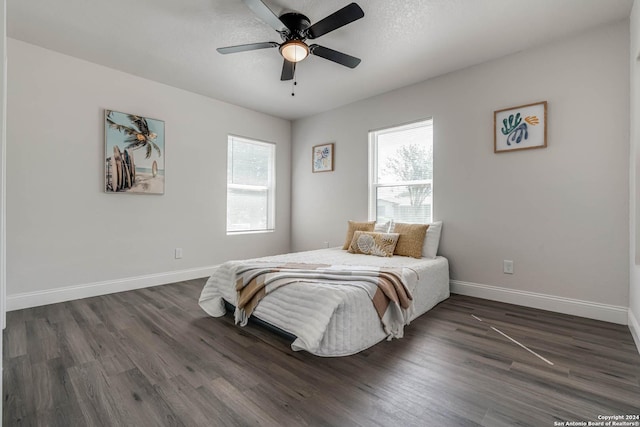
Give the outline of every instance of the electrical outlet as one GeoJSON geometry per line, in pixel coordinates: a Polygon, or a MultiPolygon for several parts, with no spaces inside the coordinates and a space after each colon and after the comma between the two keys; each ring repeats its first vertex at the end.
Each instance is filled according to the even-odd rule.
{"type": "Polygon", "coordinates": [[[329,248],[329,243],[330,242],[327,241],[323,242],[325,248],[329,248]]]}
{"type": "Polygon", "coordinates": [[[513,261],[511,260],[504,260],[503,263],[503,272],[506,274],[513,274],[514,272],[514,268],[513,261]]]}
{"type": "Polygon", "coordinates": [[[183,256],[183,249],[181,248],[175,248],[175,259],[181,259],[183,256]]]}

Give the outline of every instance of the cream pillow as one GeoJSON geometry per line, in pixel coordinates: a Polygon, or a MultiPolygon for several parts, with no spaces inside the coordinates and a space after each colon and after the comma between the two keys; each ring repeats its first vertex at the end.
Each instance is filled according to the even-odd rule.
{"type": "Polygon", "coordinates": [[[354,235],[348,250],[351,253],[389,257],[393,256],[395,248],[399,238],[399,233],[383,233],[371,232],[355,231],[354,235]]]}
{"type": "Polygon", "coordinates": [[[396,255],[407,256],[418,258],[422,258],[422,249],[429,224],[418,224],[394,223],[393,233],[400,233],[399,239],[394,252],[396,255]]]}
{"type": "Polygon", "coordinates": [[[430,224],[427,230],[426,237],[422,249],[422,256],[426,258],[434,259],[437,255],[439,244],[442,227],[442,221],[437,221],[430,224]]]}
{"type": "Polygon", "coordinates": [[[349,249],[355,231],[365,231],[372,232],[374,229],[375,221],[362,222],[358,222],[349,220],[348,223],[348,229],[345,242],[342,249],[345,250],[349,249]]]}

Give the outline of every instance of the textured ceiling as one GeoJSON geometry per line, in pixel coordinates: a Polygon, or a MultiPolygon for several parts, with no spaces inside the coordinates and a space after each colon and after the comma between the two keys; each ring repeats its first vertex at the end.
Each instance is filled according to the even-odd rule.
{"type": "MultiPolygon", "coordinates": [[[[216,47],[265,41],[281,41],[278,34],[260,19],[240,0],[16,0],[7,2],[8,36],[14,38],[146,78],[287,119],[303,117],[518,51],[596,26],[628,17],[633,0],[356,0],[365,12],[364,18],[313,41],[318,44],[361,58],[362,62],[356,69],[349,69],[313,55],[298,65],[296,95],[291,97],[292,83],[279,81],[283,61],[276,48],[226,55],[216,53],[216,47]]],[[[303,12],[314,23],[348,4],[350,0],[263,0],[276,15],[290,11],[303,12]]]]}

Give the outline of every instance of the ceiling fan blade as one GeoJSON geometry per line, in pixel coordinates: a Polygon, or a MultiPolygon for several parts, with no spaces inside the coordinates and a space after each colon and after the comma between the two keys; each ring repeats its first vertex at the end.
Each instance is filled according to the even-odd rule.
{"type": "Polygon", "coordinates": [[[351,56],[335,50],[314,44],[309,47],[311,55],[312,54],[329,60],[350,68],[354,68],[360,64],[361,59],[351,56]]]}
{"type": "Polygon", "coordinates": [[[290,31],[271,10],[260,0],[243,0],[244,3],[261,19],[268,24],[278,32],[281,33],[290,31]]]}
{"type": "Polygon", "coordinates": [[[285,58],[283,65],[281,76],[281,81],[285,81],[294,79],[295,69],[295,63],[288,61],[285,58]]]}
{"type": "Polygon", "coordinates": [[[248,51],[261,49],[268,48],[277,47],[280,45],[275,42],[263,42],[259,43],[255,43],[224,47],[219,48],[215,49],[222,54],[227,54],[248,51]]]}
{"type": "Polygon", "coordinates": [[[312,25],[307,30],[307,38],[314,39],[337,29],[352,22],[364,17],[364,11],[356,3],[352,3],[337,11],[312,25]]]}

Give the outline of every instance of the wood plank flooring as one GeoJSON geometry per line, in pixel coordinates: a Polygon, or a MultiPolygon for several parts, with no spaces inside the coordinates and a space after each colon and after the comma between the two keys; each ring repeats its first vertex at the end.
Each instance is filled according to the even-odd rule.
{"type": "Polygon", "coordinates": [[[7,327],[4,333],[4,426],[217,426],[254,425],[277,426],[468,426],[553,426],[555,421],[598,421],[598,415],[640,415],[640,358],[627,327],[462,296],[455,295],[406,327],[404,339],[381,343],[352,357],[322,358],[291,350],[287,340],[254,324],[241,329],[233,324],[232,316],[211,319],[196,304],[205,279],[189,281],[7,313],[7,327]],[[496,328],[550,361],[552,366],[492,329],[496,328]]]}

